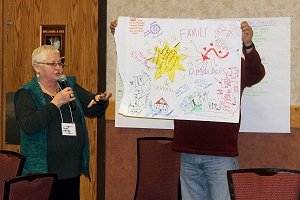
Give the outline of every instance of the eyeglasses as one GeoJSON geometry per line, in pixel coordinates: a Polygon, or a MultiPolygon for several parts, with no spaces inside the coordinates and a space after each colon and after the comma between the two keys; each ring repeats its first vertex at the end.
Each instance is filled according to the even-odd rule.
{"type": "Polygon", "coordinates": [[[37,62],[37,64],[43,64],[47,65],[51,67],[56,67],[58,64],[59,67],[63,67],[64,65],[65,64],[60,62],[56,63],[47,63],[41,62],[37,62]]]}

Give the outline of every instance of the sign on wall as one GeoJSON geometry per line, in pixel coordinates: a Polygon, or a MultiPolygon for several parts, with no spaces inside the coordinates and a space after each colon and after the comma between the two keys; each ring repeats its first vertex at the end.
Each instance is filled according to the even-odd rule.
{"type": "Polygon", "coordinates": [[[60,55],[64,60],[66,55],[65,56],[66,40],[66,25],[41,25],[40,28],[40,45],[51,45],[53,46],[60,51],[60,55]]]}

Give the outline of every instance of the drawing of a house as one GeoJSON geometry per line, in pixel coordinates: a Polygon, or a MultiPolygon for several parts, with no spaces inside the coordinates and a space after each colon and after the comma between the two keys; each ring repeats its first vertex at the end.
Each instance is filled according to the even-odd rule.
{"type": "Polygon", "coordinates": [[[167,113],[168,111],[168,105],[164,98],[160,98],[155,104],[154,107],[155,111],[161,111],[161,113],[167,113]]]}

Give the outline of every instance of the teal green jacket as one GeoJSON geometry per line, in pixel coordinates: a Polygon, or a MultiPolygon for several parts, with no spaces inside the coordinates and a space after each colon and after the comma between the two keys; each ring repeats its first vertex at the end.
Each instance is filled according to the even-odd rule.
{"type": "MultiPolygon", "coordinates": [[[[25,165],[22,173],[27,174],[39,172],[48,172],[47,163],[47,127],[40,131],[32,135],[25,134],[22,129],[17,118],[17,122],[20,128],[21,139],[20,140],[20,153],[26,157],[25,165]]],[[[77,105],[80,110],[82,118],[81,121],[85,134],[85,143],[82,155],[83,155],[82,162],[82,173],[90,178],[89,168],[90,152],[88,133],[82,107],[78,97],[74,88],[76,82],[76,78],[68,76],[67,78],[69,86],[73,89],[76,100],[75,100],[77,105]]],[[[26,89],[31,95],[34,99],[39,110],[46,105],[46,101],[44,97],[44,94],[41,89],[36,76],[35,75],[31,82],[24,85],[16,92],[14,100],[15,106],[18,94],[21,89],[26,89]]]]}

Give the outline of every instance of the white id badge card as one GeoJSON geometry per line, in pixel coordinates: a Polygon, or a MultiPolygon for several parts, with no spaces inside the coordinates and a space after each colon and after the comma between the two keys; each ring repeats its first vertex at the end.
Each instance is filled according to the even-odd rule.
{"type": "Polygon", "coordinates": [[[61,123],[62,133],[62,135],[67,136],[76,136],[76,130],[75,123],[61,123]]]}

